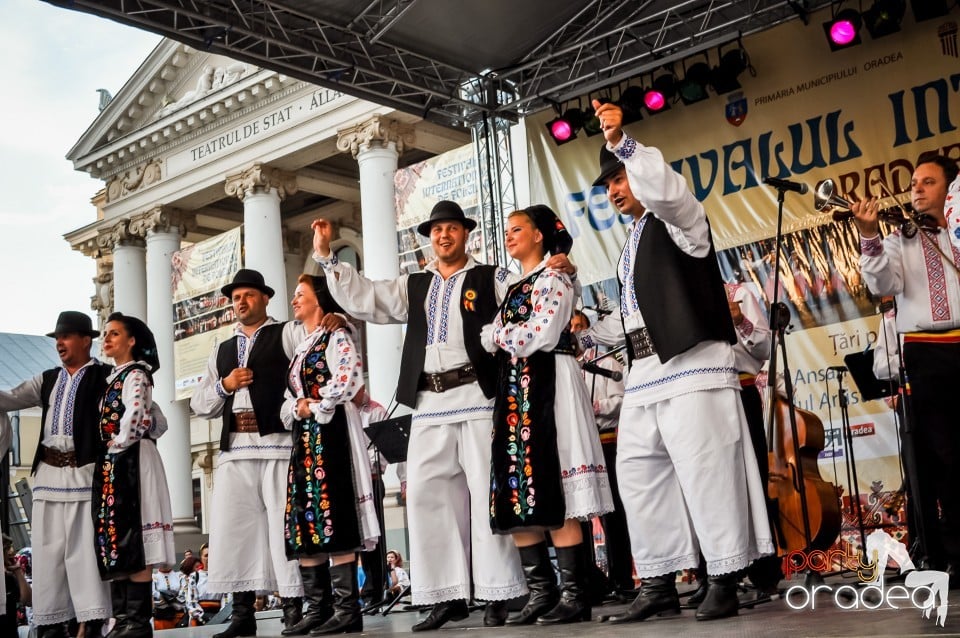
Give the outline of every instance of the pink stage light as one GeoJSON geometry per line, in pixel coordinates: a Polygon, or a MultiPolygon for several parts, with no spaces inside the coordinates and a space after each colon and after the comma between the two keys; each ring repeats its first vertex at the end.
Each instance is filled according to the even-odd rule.
{"type": "Polygon", "coordinates": [[[550,133],[557,142],[564,142],[570,140],[573,134],[573,130],[571,124],[567,121],[562,119],[558,119],[550,124],[550,133]]]}
{"type": "Polygon", "coordinates": [[[644,94],[644,105],[651,111],[658,111],[664,108],[666,101],[664,96],[660,91],[650,90],[644,94]]]}
{"type": "Polygon", "coordinates": [[[857,37],[857,28],[850,20],[837,20],[830,28],[830,37],[833,42],[841,47],[849,44],[857,37]]]}

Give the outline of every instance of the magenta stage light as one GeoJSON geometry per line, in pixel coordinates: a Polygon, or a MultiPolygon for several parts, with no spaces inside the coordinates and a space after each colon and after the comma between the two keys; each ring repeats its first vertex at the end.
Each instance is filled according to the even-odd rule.
{"type": "Polygon", "coordinates": [[[557,119],[551,123],[550,130],[552,137],[558,142],[562,142],[570,140],[573,134],[572,126],[568,121],[561,119],[557,119]]]}
{"type": "Polygon", "coordinates": [[[854,24],[848,20],[837,20],[830,28],[830,37],[833,42],[838,45],[843,46],[850,44],[857,36],[857,30],[854,24]]]}
{"type": "Polygon", "coordinates": [[[660,91],[650,90],[644,94],[644,105],[651,111],[660,111],[665,105],[666,101],[664,96],[660,91]]]}

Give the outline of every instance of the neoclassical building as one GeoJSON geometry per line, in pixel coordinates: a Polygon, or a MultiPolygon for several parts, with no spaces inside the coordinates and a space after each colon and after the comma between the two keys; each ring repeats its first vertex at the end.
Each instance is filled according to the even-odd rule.
{"type": "MultiPolygon", "coordinates": [[[[244,266],[260,270],[277,293],[270,303],[269,313],[278,320],[288,319],[289,296],[300,272],[317,272],[311,258],[311,221],[319,215],[335,222],[341,232],[335,248],[354,258],[370,277],[389,277],[398,275],[394,174],[397,169],[471,142],[468,134],[263,69],[165,40],[153,51],[67,154],[76,168],[104,182],[92,201],[97,210],[97,221],[65,235],[72,247],[97,261],[92,307],[102,319],[115,310],[145,318],[157,336],[163,366],[156,378],[155,398],[170,420],[170,430],[158,443],[166,465],[175,518],[184,538],[196,531],[195,504],[204,504],[210,493],[220,423],[191,418],[187,401],[174,399],[174,316],[171,300],[171,254],[185,246],[243,225],[244,266]]],[[[399,367],[400,326],[377,326],[366,329],[366,349],[378,353],[368,381],[373,396],[385,404],[392,395],[399,367]]],[[[395,516],[387,514],[388,529],[398,527],[395,516]]]]}

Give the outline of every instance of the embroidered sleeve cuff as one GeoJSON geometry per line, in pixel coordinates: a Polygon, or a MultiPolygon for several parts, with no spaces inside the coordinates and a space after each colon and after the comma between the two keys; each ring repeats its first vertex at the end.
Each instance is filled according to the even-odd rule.
{"type": "Polygon", "coordinates": [[[875,257],[881,255],[883,251],[882,239],[881,239],[879,235],[869,238],[865,238],[861,237],[860,246],[862,255],[870,257],[875,257]]]}
{"type": "Polygon", "coordinates": [[[736,328],[741,337],[745,338],[750,336],[754,331],[754,324],[746,317],[744,317],[742,322],[736,328]]]}
{"type": "Polygon", "coordinates": [[[619,143],[611,150],[621,161],[625,161],[633,156],[637,149],[637,142],[625,133],[624,133],[619,143]]]}
{"type": "Polygon", "coordinates": [[[216,392],[221,399],[227,399],[232,393],[226,391],[222,383],[222,379],[216,383],[214,387],[216,392]]]}
{"type": "Polygon", "coordinates": [[[314,261],[324,269],[327,270],[336,266],[339,262],[337,255],[331,251],[330,255],[326,258],[321,257],[316,251],[312,254],[314,261]]]}

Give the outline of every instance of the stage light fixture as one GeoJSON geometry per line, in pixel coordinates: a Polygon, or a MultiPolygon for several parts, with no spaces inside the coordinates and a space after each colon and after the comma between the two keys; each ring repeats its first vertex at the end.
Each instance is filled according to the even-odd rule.
{"type": "Polygon", "coordinates": [[[645,90],[637,86],[629,86],[623,90],[620,96],[619,104],[623,112],[623,124],[625,125],[642,119],[642,109],[644,106],[645,90]]]}
{"type": "Polygon", "coordinates": [[[600,119],[595,115],[595,111],[592,107],[583,111],[583,124],[582,131],[589,137],[600,134],[602,131],[600,119]]]}
{"type": "Polygon", "coordinates": [[[678,92],[683,103],[689,105],[704,100],[708,98],[707,87],[711,78],[711,70],[707,62],[697,62],[685,69],[685,74],[678,87],[678,92]]]}
{"type": "Polygon", "coordinates": [[[862,14],[864,25],[867,30],[874,39],[899,32],[906,8],[905,0],[875,0],[872,6],[862,14]]]}
{"type": "Polygon", "coordinates": [[[585,119],[584,113],[578,108],[570,108],[546,124],[551,136],[557,145],[561,145],[575,139],[583,126],[585,119]]]}
{"type": "Polygon", "coordinates": [[[947,15],[949,9],[947,0],[911,0],[911,5],[915,18],[917,22],[933,19],[947,15]]]}
{"type": "Polygon", "coordinates": [[[848,8],[838,12],[831,21],[824,23],[824,28],[831,50],[835,51],[858,45],[862,42],[859,33],[862,24],[861,14],[856,9],[848,8]]]}
{"type": "Polygon", "coordinates": [[[749,59],[745,51],[739,47],[728,51],[722,55],[718,66],[714,68],[711,74],[711,84],[717,94],[724,94],[742,88],[738,80],[739,75],[749,67],[749,59]]]}
{"type": "Polygon", "coordinates": [[[659,112],[670,108],[670,101],[675,98],[677,89],[675,77],[671,73],[662,74],[653,80],[651,88],[646,89],[643,100],[645,106],[650,113],[659,112]]]}

